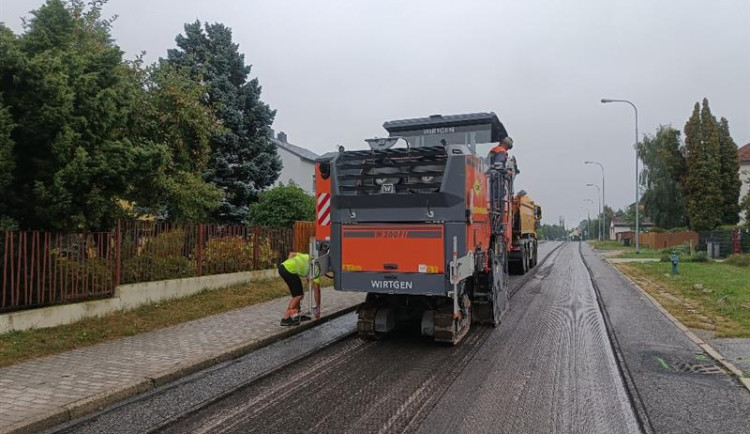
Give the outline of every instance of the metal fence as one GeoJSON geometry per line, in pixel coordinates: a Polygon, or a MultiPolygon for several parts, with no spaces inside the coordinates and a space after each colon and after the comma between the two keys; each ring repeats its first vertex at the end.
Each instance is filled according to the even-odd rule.
{"type": "Polygon", "coordinates": [[[60,234],[34,231],[30,232],[0,232],[0,282],[0,311],[4,311],[111,296],[114,290],[116,277],[116,241],[114,233],[60,234]]]}
{"type": "Polygon", "coordinates": [[[697,249],[706,251],[709,242],[719,245],[719,257],[725,257],[735,253],[750,253],[750,231],[744,229],[739,230],[723,230],[699,232],[700,237],[697,249]]]}
{"type": "Polygon", "coordinates": [[[67,234],[32,231],[0,231],[0,312],[113,296],[115,287],[122,283],[133,283],[273,268],[292,250],[300,250],[297,246],[306,246],[315,229],[314,225],[303,223],[291,228],[273,228],[232,225],[130,221],[120,221],[113,232],[67,234]]]}

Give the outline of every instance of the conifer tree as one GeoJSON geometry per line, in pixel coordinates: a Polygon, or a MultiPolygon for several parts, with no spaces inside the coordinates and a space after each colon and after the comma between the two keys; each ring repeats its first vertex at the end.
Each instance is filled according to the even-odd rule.
{"type": "Polygon", "coordinates": [[[275,114],[260,98],[261,90],[257,77],[248,81],[252,66],[246,64],[237,44],[233,42],[231,29],[221,24],[204,24],[197,22],[185,25],[185,34],[176,36],[177,49],[169,50],[167,62],[190,69],[193,77],[206,87],[206,104],[212,107],[227,130],[224,134],[214,135],[211,141],[211,153],[205,178],[225,192],[225,198],[213,216],[219,221],[236,222],[246,222],[249,217],[250,204],[257,199],[259,192],[272,184],[277,178],[282,165],[270,137],[270,130],[275,114]]]}
{"type": "Polygon", "coordinates": [[[723,211],[722,224],[736,225],[739,221],[740,204],[739,206],[741,183],[739,172],[739,161],[738,148],[731,136],[727,119],[722,117],[719,124],[720,162],[720,185],[723,198],[722,213],[723,211]]]}
{"type": "Polygon", "coordinates": [[[721,191],[719,129],[716,120],[710,111],[708,100],[704,98],[702,107],[696,102],[692,115],[685,125],[685,148],[687,168],[687,173],[683,184],[686,208],[691,228],[698,230],[711,230],[721,224],[723,213],[723,200],[721,191]]]}

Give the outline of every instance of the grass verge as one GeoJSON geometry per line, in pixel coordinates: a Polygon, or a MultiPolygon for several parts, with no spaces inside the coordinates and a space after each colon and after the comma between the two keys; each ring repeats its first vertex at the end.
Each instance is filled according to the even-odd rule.
{"type": "Polygon", "coordinates": [[[599,250],[624,250],[628,248],[623,245],[622,241],[618,241],[606,240],[603,241],[593,240],[588,241],[592,248],[599,250]]]}
{"type": "MultiPolygon", "coordinates": [[[[260,303],[289,295],[287,287],[281,279],[270,279],[214,290],[206,290],[188,297],[142,306],[133,310],[116,312],[102,317],[85,319],[75,323],[50,328],[11,332],[0,335],[0,368],[39,357],[47,356],[112,340],[155,330],[191,321],[227,311],[260,303]]],[[[323,280],[322,286],[330,286],[331,282],[323,280]]]]}
{"type": "Polygon", "coordinates": [[[617,258],[661,258],[666,255],[671,255],[673,250],[678,250],[681,254],[681,260],[685,260],[686,258],[685,254],[686,246],[680,246],[659,250],[652,249],[644,246],[640,246],[639,253],[635,253],[635,246],[624,246],[621,241],[589,241],[590,245],[595,249],[601,251],[620,251],[620,253],[615,256],[617,258]]]}
{"type": "Polygon", "coordinates": [[[622,263],[614,265],[637,283],[660,303],[666,309],[686,326],[715,332],[718,337],[750,337],[750,269],[717,262],[687,263],[679,263],[680,275],[674,276],[670,275],[671,263],[651,262],[649,263],[622,263]]]}

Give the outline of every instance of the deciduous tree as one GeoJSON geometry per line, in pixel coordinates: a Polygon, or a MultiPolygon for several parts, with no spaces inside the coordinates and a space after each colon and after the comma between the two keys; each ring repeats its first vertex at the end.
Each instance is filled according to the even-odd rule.
{"type": "Polygon", "coordinates": [[[645,189],[642,199],[646,215],[660,228],[671,228],[685,225],[687,220],[681,185],[681,180],[685,172],[685,159],[680,149],[680,132],[669,126],[661,126],[654,136],[646,136],[643,141],[639,143],[639,153],[643,162],[643,170],[641,174],[641,182],[645,189]]]}
{"type": "Polygon", "coordinates": [[[187,70],[163,62],[145,67],[139,58],[131,64],[134,81],[134,103],[128,129],[130,136],[145,146],[140,147],[146,154],[141,157],[142,164],[150,165],[148,171],[152,176],[140,179],[132,185],[127,197],[137,205],[136,210],[177,220],[205,221],[220,204],[223,192],[203,179],[202,175],[207,166],[210,152],[210,140],[213,135],[224,133],[224,129],[212,110],[202,102],[204,95],[202,86],[192,79],[187,70]]]}

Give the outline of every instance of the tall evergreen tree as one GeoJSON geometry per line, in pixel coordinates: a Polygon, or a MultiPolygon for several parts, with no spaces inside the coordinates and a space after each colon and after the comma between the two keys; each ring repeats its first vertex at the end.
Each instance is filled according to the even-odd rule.
{"type": "Polygon", "coordinates": [[[169,50],[167,60],[171,64],[190,69],[192,76],[206,86],[207,99],[205,103],[213,108],[227,129],[225,133],[214,136],[211,141],[211,153],[205,178],[225,192],[225,198],[214,215],[217,220],[232,222],[245,222],[249,216],[250,203],[256,200],[260,191],[269,186],[277,179],[281,166],[275,147],[270,140],[270,127],[276,113],[260,100],[261,89],[257,78],[247,81],[252,67],[245,64],[244,55],[240,53],[238,45],[232,42],[232,30],[221,24],[203,24],[197,22],[185,25],[185,34],[176,36],[177,49],[169,50]]]}
{"type": "Polygon", "coordinates": [[[681,179],[685,171],[685,159],[680,150],[680,132],[669,126],[661,126],[653,137],[647,135],[643,141],[639,143],[639,154],[642,159],[644,166],[641,176],[641,182],[646,188],[642,198],[645,209],[645,214],[658,226],[664,228],[671,228],[686,225],[686,218],[685,207],[681,189],[681,179]]]}
{"type": "Polygon", "coordinates": [[[8,108],[3,105],[2,100],[2,95],[0,95],[0,230],[4,226],[2,222],[10,211],[8,201],[9,187],[12,181],[12,174],[15,164],[13,153],[14,142],[11,138],[11,133],[14,127],[14,124],[8,108]]]}
{"type": "Polygon", "coordinates": [[[685,154],[687,166],[687,173],[683,184],[683,188],[690,227],[696,230],[711,230],[721,224],[723,215],[723,199],[721,190],[720,171],[720,160],[719,129],[715,117],[711,114],[707,99],[704,98],[702,107],[696,102],[693,113],[685,125],[685,154]]]}
{"type": "Polygon", "coordinates": [[[6,100],[17,124],[12,136],[16,144],[13,195],[13,215],[23,227],[51,229],[107,229],[119,215],[120,208],[117,197],[125,193],[129,178],[137,175],[139,169],[135,164],[134,144],[121,136],[128,115],[129,97],[123,84],[125,70],[120,49],[112,41],[109,33],[110,21],[100,19],[102,2],[92,2],[89,7],[78,1],[49,0],[33,13],[25,32],[18,40],[19,51],[24,55],[23,69],[6,88],[6,100]]]}
{"type": "Polygon", "coordinates": [[[719,124],[720,167],[720,185],[723,198],[722,213],[723,211],[722,224],[736,225],[739,221],[740,204],[739,206],[741,183],[739,172],[739,161],[738,148],[731,136],[727,119],[722,117],[719,124]]]}

